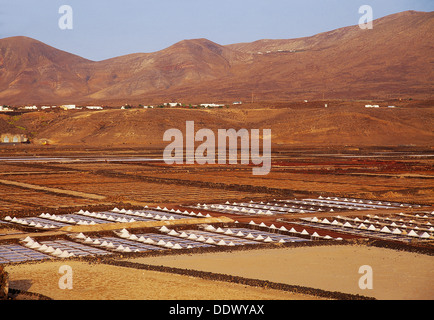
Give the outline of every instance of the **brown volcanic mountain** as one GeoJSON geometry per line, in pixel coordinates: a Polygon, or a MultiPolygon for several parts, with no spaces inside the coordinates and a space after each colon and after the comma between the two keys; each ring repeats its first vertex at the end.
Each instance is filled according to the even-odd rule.
{"type": "Polygon", "coordinates": [[[357,26],[343,28],[309,37],[289,40],[262,40],[251,43],[222,46],[205,39],[185,40],[158,52],[132,54],[97,62],[92,61],[58,50],[33,39],[18,37],[0,39],[0,104],[123,103],[154,103],[178,100],[183,102],[250,100],[252,92],[257,100],[283,100],[327,98],[364,99],[402,97],[432,98],[433,80],[432,55],[433,49],[434,11],[429,13],[409,11],[375,20],[373,30],[362,30],[357,26]]]}

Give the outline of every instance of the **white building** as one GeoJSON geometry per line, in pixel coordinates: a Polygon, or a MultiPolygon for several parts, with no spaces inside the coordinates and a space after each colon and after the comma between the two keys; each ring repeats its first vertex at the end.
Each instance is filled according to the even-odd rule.
{"type": "Polygon", "coordinates": [[[180,106],[182,104],[178,103],[165,103],[164,105],[172,107],[180,106]]]}
{"type": "Polygon", "coordinates": [[[214,107],[222,107],[225,105],[210,103],[206,103],[208,104],[200,104],[200,106],[205,107],[213,108],[214,107]]]}
{"type": "Polygon", "coordinates": [[[100,106],[88,106],[85,108],[92,110],[101,110],[104,108],[100,106]]]}
{"type": "Polygon", "coordinates": [[[62,105],[59,107],[65,110],[67,110],[76,109],[76,105],[62,105]]]}

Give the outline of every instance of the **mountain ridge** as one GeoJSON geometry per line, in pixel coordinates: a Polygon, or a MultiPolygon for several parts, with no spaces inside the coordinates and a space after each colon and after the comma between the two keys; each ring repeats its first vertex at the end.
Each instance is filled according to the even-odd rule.
{"type": "Polygon", "coordinates": [[[0,39],[0,104],[10,104],[117,103],[122,100],[132,103],[141,103],[174,100],[194,101],[213,100],[225,101],[250,99],[252,94],[259,100],[275,99],[283,100],[330,98],[361,99],[410,97],[431,98],[433,70],[427,67],[434,62],[431,56],[433,46],[434,12],[406,11],[374,20],[374,30],[362,30],[356,26],[345,27],[298,39],[264,39],[248,43],[221,45],[205,38],[182,40],[165,49],[150,53],[135,53],[98,61],[93,61],[52,47],[34,39],[20,36],[0,39]]]}

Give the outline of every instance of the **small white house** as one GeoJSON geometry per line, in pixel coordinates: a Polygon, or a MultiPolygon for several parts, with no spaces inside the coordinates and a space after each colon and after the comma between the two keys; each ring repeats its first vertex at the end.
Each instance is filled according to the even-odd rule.
{"type": "Polygon", "coordinates": [[[216,107],[222,107],[225,105],[219,104],[211,103],[208,103],[204,104],[200,104],[200,106],[205,107],[211,108],[216,107]]]}
{"type": "Polygon", "coordinates": [[[88,106],[85,108],[92,110],[101,110],[104,108],[100,106],[88,106]]]}
{"type": "Polygon", "coordinates": [[[76,105],[63,105],[59,107],[63,109],[66,110],[76,109],[76,105]]]}
{"type": "Polygon", "coordinates": [[[166,106],[175,107],[182,104],[178,103],[165,103],[166,106]]]}

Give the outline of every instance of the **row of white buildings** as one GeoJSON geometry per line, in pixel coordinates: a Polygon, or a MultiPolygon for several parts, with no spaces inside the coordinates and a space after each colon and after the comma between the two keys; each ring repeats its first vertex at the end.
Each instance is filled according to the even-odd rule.
{"type": "MultiPolygon", "coordinates": [[[[380,108],[380,106],[378,105],[365,105],[365,108],[380,108]]],[[[395,108],[395,106],[389,106],[386,108],[395,108]]]]}

